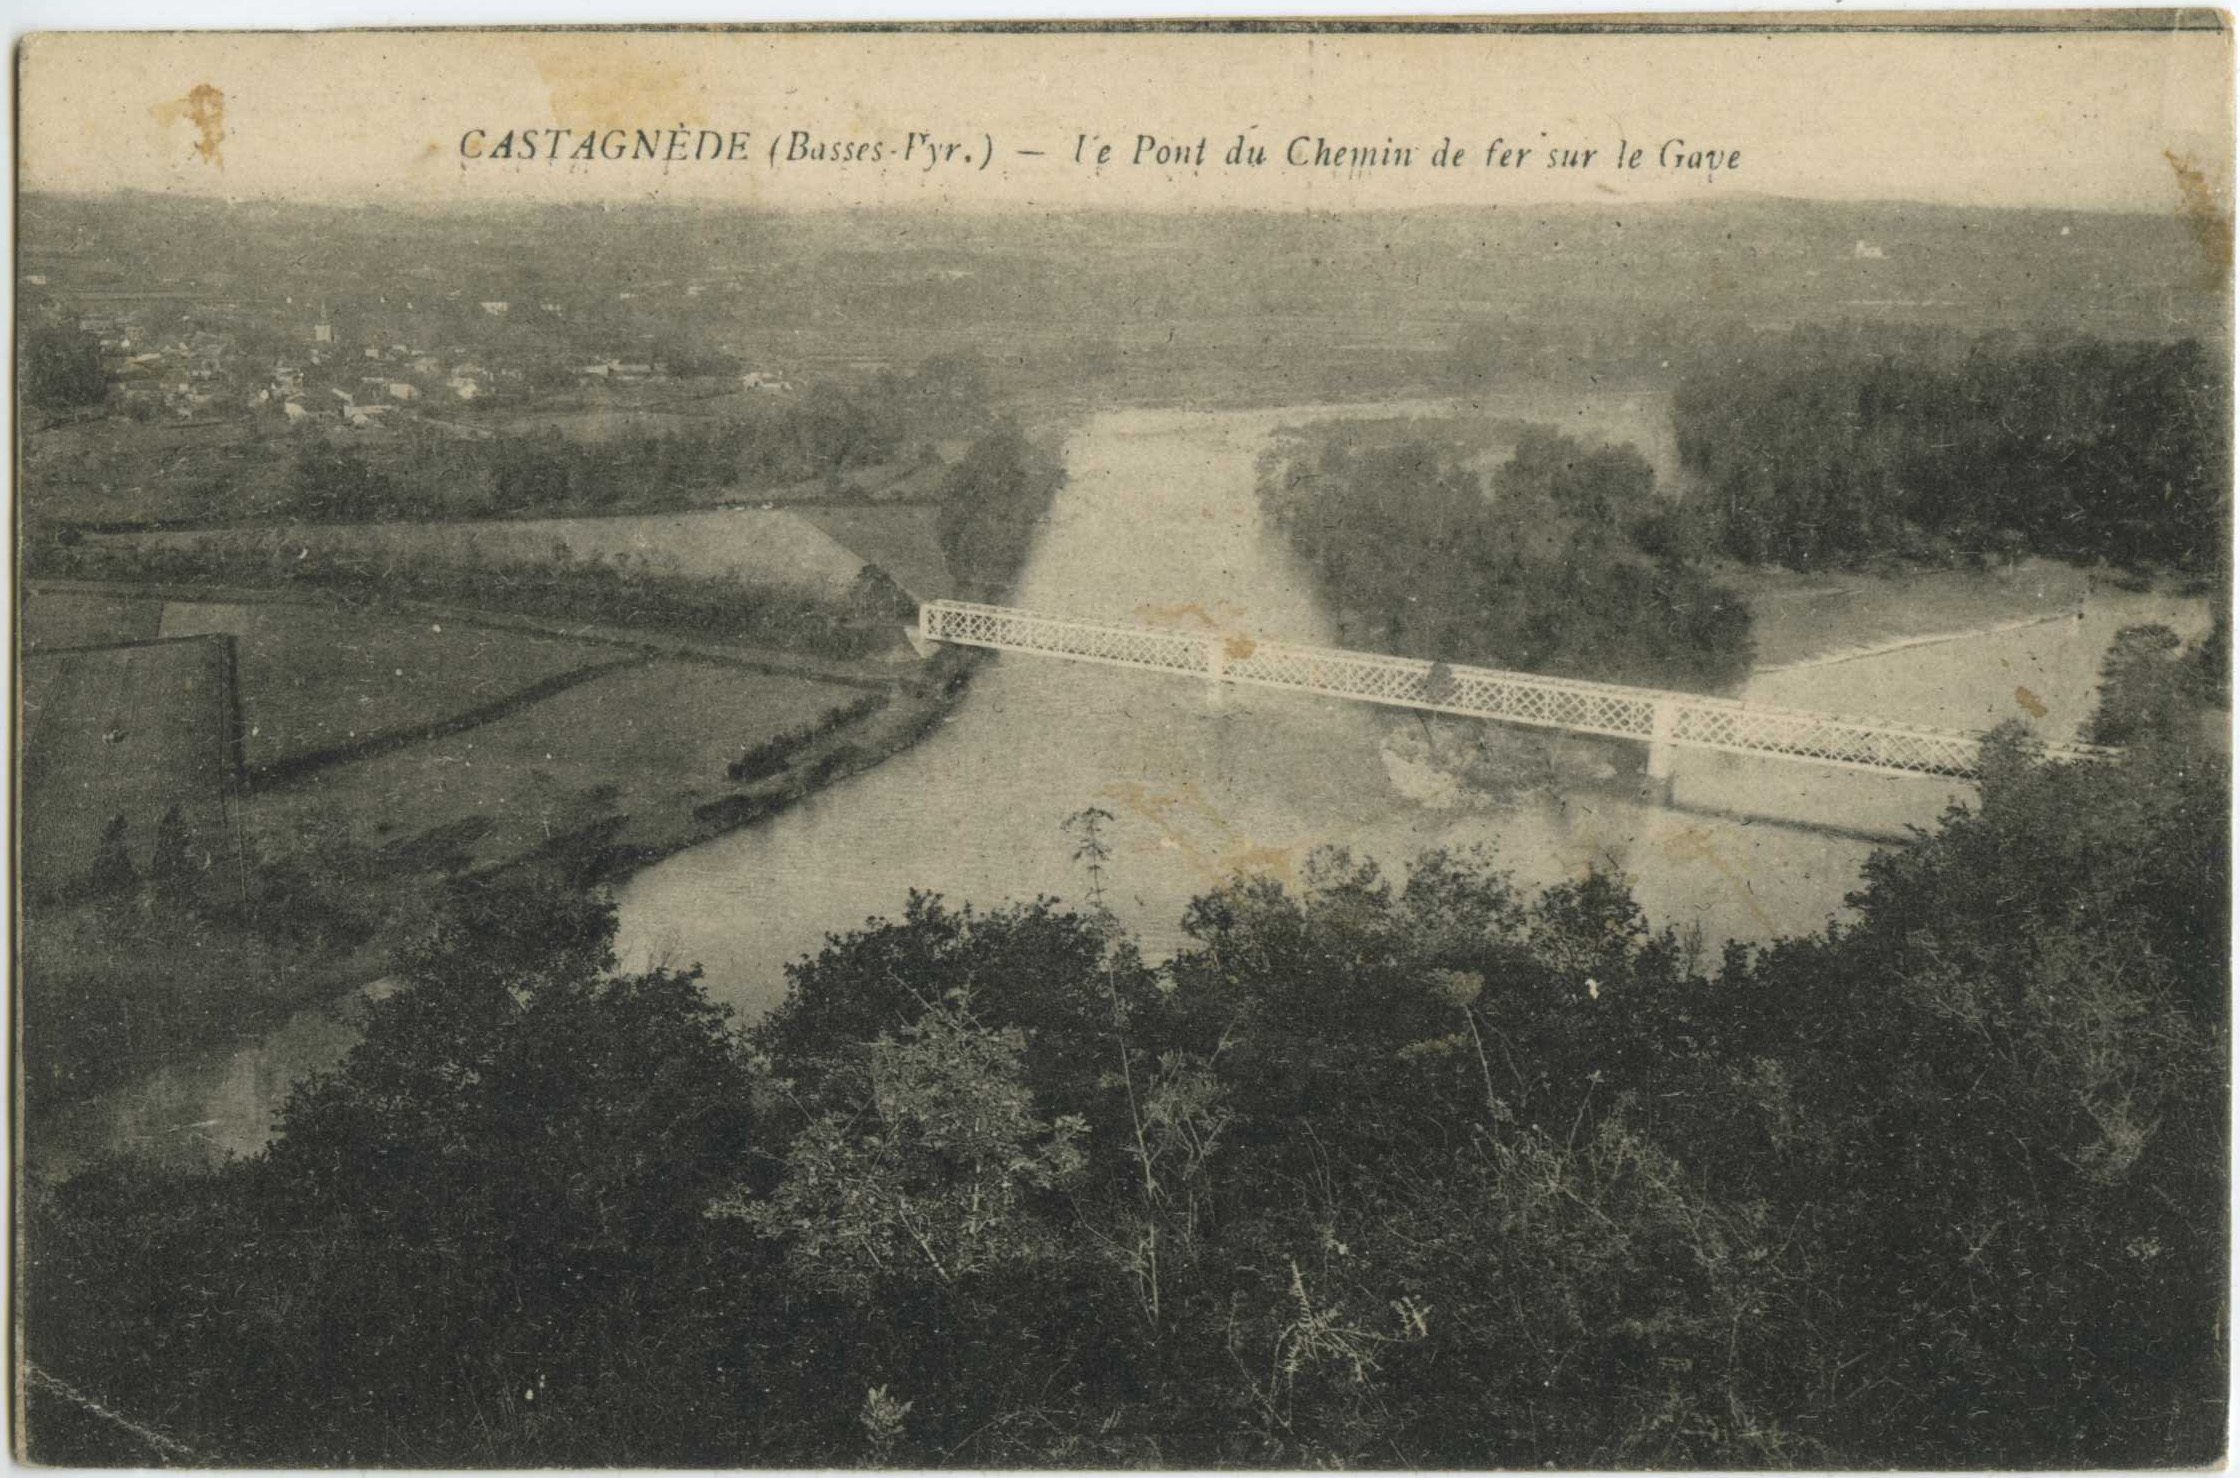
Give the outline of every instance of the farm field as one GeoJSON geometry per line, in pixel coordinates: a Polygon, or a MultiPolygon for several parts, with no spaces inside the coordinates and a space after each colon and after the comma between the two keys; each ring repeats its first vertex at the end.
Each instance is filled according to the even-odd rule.
{"type": "Polygon", "coordinates": [[[504,565],[550,565],[563,551],[568,562],[640,569],[654,575],[723,580],[826,597],[844,595],[866,562],[801,515],[787,510],[746,509],[607,517],[468,521],[435,523],[283,524],[251,529],[172,531],[89,536],[88,545],[175,551],[206,549],[305,550],[360,559],[504,565]]]}
{"type": "Polygon", "coordinates": [[[955,594],[954,581],[936,537],[937,508],[926,506],[857,508],[827,506],[794,511],[864,561],[880,566],[913,598],[920,601],[945,598],[955,594]]]}
{"type": "Polygon", "coordinates": [[[555,432],[573,441],[595,443],[631,436],[658,435],[705,430],[718,419],[757,407],[755,401],[733,387],[717,381],[668,381],[658,386],[609,389],[590,386],[547,398],[532,407],[478,414],[475,424],[491,434],[513,436],[555,432]]]}
{"type": "Polygon", "coordinates": [[[27,655],[57,648],[103,645],[155,639],[160,633],[164,602],[135,596],[90,591],[39,589],[27,589],[18,604],[20,644],[27,655]]]}
{"type": "Polygon", "coordinates": [[[969,448],[969,438],[943,443],[931,460],[917,461],[899,458],[866,466],[850,466],[839,475],[840,494],[836,497],[832,479],[818,477],[765,487],[746,483],[688,493],[681,501],[685,507],[700,509],[780,508],[793,511],[831,507],[862,509],[869,505],[908,504],[935,499],[952,462],[969,448]]]}
{"type": "Polygon", "coordinates": [[[625,655],[610,644],[571,641],[530,631],[354,611],[309,601],[200,602],[85,590],[33,588],[23,601],[26,652],[209,635],[233,636],[245,765],[253,773],[410,726],[436,724],[507,699],[569,673],[615,662],[625,655]]]}
{"type": "Polygon", "coordinates": [[[250,502],[256,501],[254,490],[279,480],[286,464],[286,438],[274,428],[235,418],[212,422],[142,425],[119,415],[78,425],[56,427],[24,438],[23,503],[24,513],[99,523],[196,517],[204,511],[203,489],[216,482],[250,489],[250,502]]]}
{"type": "Polygon", "coordinates": [[[238,1041],[386,969],[389,931],[412,926],[449,874],[503,866],[551,848],[562,864],[598,877],[725,831],[819,786],[839,761],[859,765],[914,736],[896,716],[815,730],[835,709],[859,713],[883,683],[792,675],[718,658],[654,655],[620,632],[596,642],[440,614],[380,614],[309,599],[166,600],[168,592],[45,586],[24,591],[24,840],[39,865],[26,880],[44,948],[26,967],[43,1051],[42,1100],[74,1101],[238,1041]],[[165,835],[178,837],[208,912],[172,908],[165,835]],[[775,768],[735,782],[728,768],[747,748],[812,733],[775,768]],[[127,986],[90,988],[89,962],[127,986]]]}
{"type": "Polygon", "coordinates": [[[322,751],[343,748],[395,730],[437,723],[506,699],[564,674],[618,660],[616,648],[512,630],[365,613],[299,602],[233,603],[168,602],[164,606],[160,630],[167,637],[221,632],[235,637],[246,761],[253,774],[322,751]]]}
{"type": "Polygon", "coordinates": [[[226,798],[234,780],[233,697],[225,644],[213,641],[145,641],[34,657],[23,663],[22,716],[23,843],[26,855],[40,860],[34,887],[56,888],[86,874],[114,817],[125,821],[125,851],[136,867],[146,866],[160,822],[174,805],[200,851],[223,829],[226,798]]]}
{"type": "Polygon", "coordinates": [[[694,809],[738,791],[725,768],[747,746],[809,724],[861,695],[838,686],[689,661],[656,661],[602,674],[497,721],[362,761],[332,767],[257,796],[249,820],[258,833],[279,839],[328,814],[384,819],[368,842],[395,842],[437,827],[450,827],[475,866],[517,857],[612,813],[629,819],[611,842],[627,847],[660,847],[697,828],[694,809]]]}
{"type": "Polygon", "coordinates": [[[1867,652],[1895,644],[2066,616],[2104,605],[2133,611],[2137,619],[2166,622],[2191,636],[2200,622],[2201,601],[2171,592],[2127,592],[2093,571],[2051,560],[2033,558],[1989,570],[1932,569],[1883,574],[1862,572],[1800,573],[1770,567],[1720,566],[1718,578],[1747,596],[1753,608],[1758,666],[1761,670],[1867,652]]]}

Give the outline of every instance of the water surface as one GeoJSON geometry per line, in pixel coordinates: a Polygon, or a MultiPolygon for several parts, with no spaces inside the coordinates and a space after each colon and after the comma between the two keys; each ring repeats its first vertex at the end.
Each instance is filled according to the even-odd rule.
{"type": "MultiPolygon", "coordinates": [[[[984,665],[950,720],[918,746],[769,820],[683,852],[639,874],[620,891],[623,962],[702,962],[711,992],[752,1021],[783,996],[785,965],[872,916],[898,916],[912,887],[983,907],[1049,893],[1078,898],[1084,885],[1062,822],[1091,804],[1116,815],[1110,901],[1155,958],[1177,948],[1186,901],[1242,869],[1293,879],[1316,846],[1341,845],[1395,870],[1424,847],[1484,845],[1528,887],[1579,876],[1592,865],[1625,871],[1654,922],[1700,927],[1709,942],[1811,932],[1838,914],[1876,835],[1928,824],[1968,787],[1710,755],[1681,756],[1675,808],[1641,800],[1638,749],[1558,739],[1537,741],[1558,781],[1490,796],[1439,767],[1465,727],[1347,702],[1008,654],[984,665]]],[[[1275,427],[1362,407],[1224,412],[1137,409],[1095,416],[1066,440],[1068,478],[1022,576],[1017,604],[1086,616],[1173,624],[1286,641],[1336,645],[1336,627],[1289,548],[1260,520],[1254,466],[1275,427]]],[[[2063,586],[2058,610],[2022,591],[1989,633],[1920,644],[1920,633],[1859,651],[1836,641],[1756,674],[1742,696],[1756,701],[1976,729],[2030,711],[2048,736],[2069,738],[2090,707],[2098,660],[2120,626],[2158,619],[2190,635],[2207,625],[2206,603],[2101,591],[2077,599],[2063,586]]],[[[347,1011],[323,1006],[218,1059],[171,1068],[84,1110],[55,1137],[188,1159],[260,1147],[290,1082],[337,1059],[352,1038],[347,1011]]]]}

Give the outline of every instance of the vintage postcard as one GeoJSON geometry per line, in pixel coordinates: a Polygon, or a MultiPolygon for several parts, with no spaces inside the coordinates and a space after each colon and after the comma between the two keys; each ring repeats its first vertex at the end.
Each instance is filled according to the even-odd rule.
{"type": "Polygon", "coordinates": [[[21,45],[15,258],[15,1455],[61,1466],[1906,1468],[2210,1466],[2227,1450],[2233,33],[2217,11],[29,36],[21,45]]]}

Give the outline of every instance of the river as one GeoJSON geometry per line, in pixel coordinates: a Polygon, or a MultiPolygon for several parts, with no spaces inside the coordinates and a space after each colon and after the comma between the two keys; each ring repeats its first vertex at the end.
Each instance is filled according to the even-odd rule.
{"type": "MultiPolygon", "coordinates": [[[[1330,700],[1021,656],[986,663],[950,720],[918,746],[767,821],[681,853],[637,875],[620,892],[623,964],[701,962],[711,992],[751,1022],[783,996],[785,965],[872,916],[897,916],[913,886],[980,906],[1083,890],[1062,822],[1092,804],[1116,815],[1110,901],[1155,959],[1176,948],[1186,900],[1242,868],[1294,880],[1316,846],[1341,845],[1394,869],[1425,847],[1483,845],[1526,886],[1550,883],[1599,865],[1625,870],[1654,922],[1699,927],[1709,942],[1815,931],[1840,910],[1876,835],[1932,821],[1957,787],[1707,756],[1681,757],[1675,808],[1640,801],[1639,756],[1621,748],[1543,741],[1567,781],[1491,801],[1441,768],[1439,733],[1411,715],[1330,700]]],[[[1262,523],[1254,491],[1256,461],[1276,426],[1360,408],[1242,411],[1120,410],[1090,418],[1065,443],[1069,479],[1022,575],[1016,603],[1086,616],[1206,626],[1255,638],[1335,645],[1334,623],[1286,545],[1262,523]]],[[[2206,604],[2101,591],[2084,601],[2068,587],[2012,592],[2009,620],[1955,640],[1890,642],[1887,650],[1790,652],[1751,679],[1745,699],[1976,728],[2012,715],[2024,688],[2050,735],[2067,738],[2089,707],[2096,661],[2119,625],[2162,619],[2190,632],[2206,624],[2206,604]]],[[[168,1071],[97,1107],[85,1128],[116,1144],[175,1156],[255,1149],[291,1080],[337,1058],[351,1034],[332,1009],[311,1012],[222,1061],[168,1071]]]]}

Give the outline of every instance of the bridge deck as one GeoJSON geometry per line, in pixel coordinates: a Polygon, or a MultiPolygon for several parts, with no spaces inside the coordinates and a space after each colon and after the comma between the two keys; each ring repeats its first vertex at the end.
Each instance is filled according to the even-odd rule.
{"type": "MultiPolygon", "coordinates": [[[[984,647],[1329,696],[1511,723],[1643,741],[1655,750],[1667,746],[1781,759],[1881,774],[1970,778],[1977,773],[1982,735],[1976,733],[1746,704],[1734,700],[1167,628],[1086,620],[1014,608],[944,600],[920,606],[920,639],[984,647]]],[[[2116,751],[2086,745],[2052,745],[2048,754],[2061,759],[2108,758],[2116,751]]]]}

